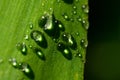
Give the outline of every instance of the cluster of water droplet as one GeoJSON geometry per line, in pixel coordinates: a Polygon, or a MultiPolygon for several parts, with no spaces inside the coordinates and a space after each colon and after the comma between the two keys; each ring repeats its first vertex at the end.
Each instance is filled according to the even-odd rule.
{"type": "Polygon", "coordinates": [[[28,78],[33,79],[34,79],[34,75],[33,71],[29,65],[28,63],[22,62],[16,62],[18,61],[14,58],[10,58],[9,61],[12,66],[17,69],[21,70],[28,78]]]}

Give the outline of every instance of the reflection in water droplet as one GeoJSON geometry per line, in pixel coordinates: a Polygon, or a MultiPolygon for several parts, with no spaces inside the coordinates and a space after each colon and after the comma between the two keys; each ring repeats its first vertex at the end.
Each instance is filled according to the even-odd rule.
{"type": "Polygon", "coordinates": [[[30,79],[34,79],[34,75],[33,71],[29,65],[29,64],[22,62],[23,63],[19,63],[18,69],[19,69],[30,79]]]}
{"type": "Polygon", "coordinates": [[[73,15],[76,15],[77,13],[78,12],[74,10],[73,12],[72,10],[73,15]]]}
{"type": "Polygon", "coordinates": [[[75,56],[76,57],[82,58],[82,53],[81,55],[80,51],[77,50],[77,52],[75,56]]]}
{"type": "Polygon", "coordinates": [[[38,48],[34,47],[33,50],[41,60],[46,60],[44,55],[42,51],[38,48]]]}
{"type": "Polygon", "coordinates": [[[40,31],[34,30],[33,30],[30,35],[33,40],[40,46],[44,48],[47,48],[47,42],[44,36],[40,31]]]}
{"type": "Polygon", "coordinates": [[[74,5],[73,8],[75,10],[78,8],[74,5]]]}
{"type": "Polygon", "coordinates": [[[18,66],[18,64],[15,58],[10,58],[9,61],[11,65],[15,68],[19,67],[18,66]]]}
{"type": "Polygon", "coordinates": [[[70,50],[64,43],[60,42],[57,44],[57,49],[61,52],[66,59],[71,60],[72,58],[72,54],[70,50]]]}
{"type": "Polygon", "coordinates": [[[87,48],[88,44],[88,43],[85,39],[81,39],[80,44],[83,48],[87,48]]]}
{"type": "Polygon", "coordinates": [[[69,43],[68,44],[72,49],[76,49],[77,48],[77,44],[75,40],[71,34],[63,32],[65,33],[62,34],[62,38],[65,42],[69,43]]]}
{"type": "Polygon", "coordinates": [[[27,53],[27,48],[25,43],[24,42],[22,43],[17,43],[16,46],[19,51],[24,55],[28,54],[27,53]]]}

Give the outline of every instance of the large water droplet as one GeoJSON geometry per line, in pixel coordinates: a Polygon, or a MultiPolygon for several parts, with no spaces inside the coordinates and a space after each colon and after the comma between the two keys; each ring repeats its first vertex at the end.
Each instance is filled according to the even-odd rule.
{"type": "Polygon", "coordinates": [[[45,56],[42,51],[38,48],[35,48],[34,46],[33,50],[41,60],[46,60],[45,57],[45,56]]]}
{"type": "MultiPolygon", "coordinates": [[[[43,27],[43,29],[50,37],[54,38],[58,38],[60,35],[60,30],[59,26],[60,26],[56,21],[55,17],[52,13],[52,15],[48,14],[43,15],[45,16],[42,20],[41,18],[42,21],[40,21],[39,25],[42,29],[43,27]],[[42,24],[40,23],[42,22],[42,24]],[[40,26],[40,24],[41,24],[41,25],[40,26]]],[[[62,27],[62,26],[61,25],[61,27],[62,27]]]]}
{"type": "Polygon", "coordinates": [[[69,60],[73,59],[72,58],[72,54],[70,50],[64,43],[60,42],[57,44],[57,48],[63,55],[63,56],[69,60]]]}
{"type": "Polygon", "coordinates": [[[18,64],[16,59],[14,58],[10,58],[9,61],[11,65],[15,68],[18,68],[18,64]]]}
{"type": "Polygon", "coordinates": [[[30,79],[34,79],[34,75],[33,71],[29,65],[29,64],[22,62],[20,64],[19,62],[19,67],[18,68],[30,79]]]}
{"type": "Polygon", "coordinates": [[[41,34],[41,32],[37,30],[33,30],[30,35],[33,40],[40,46],[44,48],[47,48],[47,42],[43,34],[42,32],[41,34]]]}
{"type": "Polygon", "coordinates": [[[63,0],[64,2],[68,4],[71,4],[75,1],[71,0],[63,0]]]}
{"type": "Polygon", "coordinates": [[[80,44],[83,48],[87,48],[88,44],[88,43],[85,39],[81,39],[80,44]]]}
{"type": "Polygon", "coordinates": [[[73,49],[76,49],[77,48],[77,44],[75,40],[71,34],[64,32],[62,35],[62,39],[66,42],[67,42],[69,46],[73,49]]]}
{"type": "Polygon", "coordinates": [[[27,53],[27,48],[25,43],[24,42],[22,43],[17,43],[16,46],[19,51],[24,55],[28,54],[27,53]]]}

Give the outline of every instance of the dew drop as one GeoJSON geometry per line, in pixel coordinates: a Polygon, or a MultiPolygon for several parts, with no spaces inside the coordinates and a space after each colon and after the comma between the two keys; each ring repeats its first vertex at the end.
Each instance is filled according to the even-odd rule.
{"type": "Polygon", "coordinates": [[[88,43],[85,39],[81,39],[80,44],[83,48],[87,48],[88,44],[88,43]]]}
{"type": "Polygon", "coordinates": [[[75,10],[78,8],[74,5],[73,8],[75,10]]]}
{"type": "Polygon", "coordinates": [[[82,24],[85,29],[88,30],[89,26],[89,22],[86,20],[82,20],[82,24]]]}
{"type": "Polygon", "coordinates": [[[78,23],[79,22],[83,21],[82,20],[82,19],[79,15],[77,18],[78,23]]]}
{"type": "Polygon", "coordinates": [[[33,40],[40,46],[44,48],[47,48],[47,42],[44,35],[43,36],[43,32],[42,34],[41,32],[37,30],[33,30],[30,35],[33,40]]]}
{"type": "Polygon", "coordinates": [[[44,24],[46,24],[48,19],[48,15],[43,15],[38,22],[39,26],[42,27],[46,25],[44,24]]]}
{"type": "Polygon", "coordinates": [[[19,63],[19,65],[18,69],[19,69],[30,79],[34,79],[34,75],[33,71],[29,65],[29,64],[23,62],[19,63]]]}
{"type": "Polygon", "coordinates": [[[22,43],[17,43],[16,46],[19,51],[24,55],[28,54],[27,53],[27,48],[25,43],[24,42],[22,43]]]}
{"type": "Polygon", "coordinates": [[[62,14],[62,15],[65,20],[68,21],[69,21],[69,16],[65,13],[62,14]]]}
{"type": "Polygon", "coordinates": [[[80,51],[77,50],[76,55],[75,53],[75,57],[83,58],[82,57],[82,53],[81,55],[80,51]]]}
{"type": "Polygon", "coordinates": [[[28,40],[29,38],[28,34],[27,36],[26,34],[24,37],[25,40],[28,40]]]}
{"type": "Polygon", "coordinates": [[[72,18],[69,19],[71,20],[69,21],[74,22],[74,19],[72,18]]]}
{"type": "Polygon", "coordinates": [[[33,29],[33,25],[34,24],[30,23],[29,28],[32,29],[33,29]]]}
{"type": "Polygon", "coordinates": [[[72,10],[73,15],[76,15],[77,13],[78,12],[74,10],[73,12],[72,10]]]}
{"type": "Polygon", "coordinates": [[[35,48],[34,46],[33,50],[36,54],[41,60],[46,60],[45,57],[45,56],[42,51],[38,48],[35,48]]]}
{"type": "Polygon", "coordinates": [[[66,59],[71,60],[72,58],[72,54],[70,50],[64,43],[60,42],[57,44],[57,49],[61,52],[66,59]]]}
{"type": "Polygon", "coordinates": [[[89,9],[88,5],[82,5],[82,8],[85,13],[89,13],[89,9]]]}
{"type": "Polygon", "coordinates": [[[9,61],[11,65],[15,68],[18,68],[18,64],[16,59],[14,58],[10,58],[9,61]]]}
{"type": "MultiPolygon", "coordinates": [[[[41,22],[45,24],[39,25],[50,37],[54,38],[58,38],[60,35],[60,30],[58,24],[57,25],[55,17],[52,13],[52,15],[48,14],[49,15],[44,15],[47,16],[44,18],[46,19],[42,21],[38,21],[41,23],[41,22]]],[[[41,18],[41,20],[42,20],[42,19],[41,18]]],[[[61,27],[62,27],[62,26],[61,25],[61,27]]]]}
{"type": "Polygon", "coordinates": [[[71,34],[64,32],[62,35],[62,39],[66,42],[67,42],[69,46],[73,49],[76,49],[77,48],[77,44],[75,40],[71,34]]]}
{"type": "Polygon", "coordinates": [[[65,28],[61,21],[57,20],[55,20],[55,24],[57,28],[57,25],[61,31],[65,31],[65,28]]]}

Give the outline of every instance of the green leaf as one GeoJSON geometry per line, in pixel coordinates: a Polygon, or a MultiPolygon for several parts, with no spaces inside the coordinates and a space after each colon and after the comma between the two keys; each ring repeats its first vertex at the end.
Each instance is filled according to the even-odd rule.
{"type": "MultiPolygon", "coordinates": [[[[53,80],[83,80],[84,75],[84,70],[85,56],[87,44],[87,30],[89,25],[88,22],[88,1],[86,0],[0,0],[0,38],[0,70],[0,80],[53,80]],[[43,39],[43,46],[46,42],[48,46],[44,47],[42,46],[33,39],[32,39],[30,33],[35,30],[41,32],[45,39],[43,39]],[[39,22],[44,15],[48,15],[47,22],[48,23],[44,25],[50,26],[54,26],[55,30],[49,32],[44,30],[44,26],[39,26],[39,22]],[[64,34],[64,32],[68,34],[67,38],[71,38],[67,41],[62,38],[62,34],[64,34]],[[65,29],[66,30],[60,30],[60,28],[56,28],[56,24],[58,27],[58,24],[63,25],[65,29]],[[73,46],[73,48],[71,47],[72,43],[68,44],[71,39],[75,42],[77,47],[73,46]],[[62,43],[66,46],[65,47],[61,46],[58,50],[59,44],[58,46],[59,42],[64,42],[62,43]],[[16,47],[16,43],[21,43],[17,49],[16,47]],[[52,32],[57,33],[57,39],[52,32]],[[55,22],[55,20],[61,21],[60,22],[55,22]],[[27,65],[28,68],[23,68],[27,65]],[[31,72],[29,75],[29,70],[31,70],[31,72]],[[15,59],[12,61],[13,57],[15,59]],[[71,58],[68,57],[71,55],[71,58]],[[60,31],[60,33],[57,32],[60,31]],[[73,39],[71,37],[72,35],[73,39]]],[[[38,36],[38,41],[42,39],[38,36]]]]}

